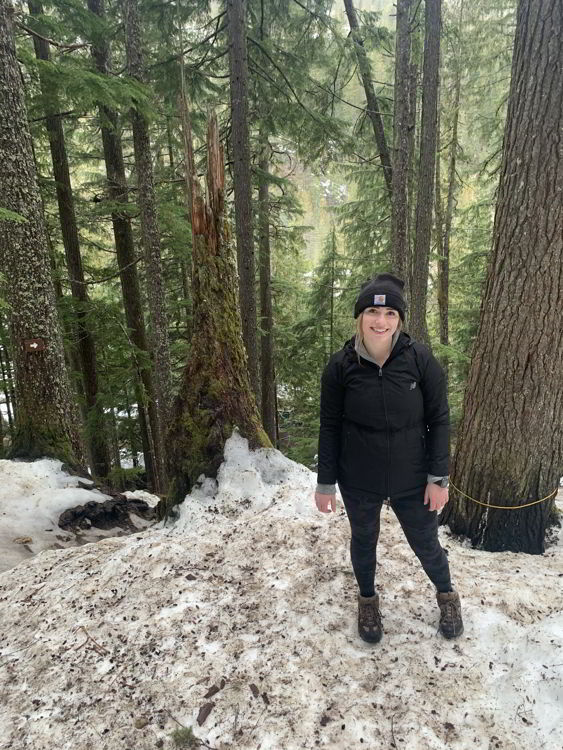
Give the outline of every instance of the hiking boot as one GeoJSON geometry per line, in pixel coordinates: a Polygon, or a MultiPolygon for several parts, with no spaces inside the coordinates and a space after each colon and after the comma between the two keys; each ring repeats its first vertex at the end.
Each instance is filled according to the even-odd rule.
{"type": "Polygon", "coordinates": [[[371,643],[376,643],[381,640],[383,632],[381,618],[381,614],[379,610],[379,598],[378,593],[370,597],[364,597],[358,593],[358,631],[361,638],[365,641],[371,643]]]}
{"type": "Polygon", "coordinates": [[[445,638],[450,639],[455,638],[462,634],[464,629],[461,614],[461,604],[459,594],[455,591],[440,593],[442,592],[436,592],[437,601],[440,611],[440,615],[439,630],[445,638]]]}

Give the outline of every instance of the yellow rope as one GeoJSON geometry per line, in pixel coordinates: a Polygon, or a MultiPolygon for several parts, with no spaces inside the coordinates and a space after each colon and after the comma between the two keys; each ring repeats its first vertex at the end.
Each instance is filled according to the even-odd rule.
{"type": "Polygon", "coordinates": [[[502,506],[485,503],[475,499],[465,493],[458,488],[450,481],[449,485],[455,489],[460,494],[466,498],[482,506],[489,508],[511,510],[526,508],[543,502],[555,496],[558,492],[558,488],[542,499],[521,505],[509,506],[502,506]]]}

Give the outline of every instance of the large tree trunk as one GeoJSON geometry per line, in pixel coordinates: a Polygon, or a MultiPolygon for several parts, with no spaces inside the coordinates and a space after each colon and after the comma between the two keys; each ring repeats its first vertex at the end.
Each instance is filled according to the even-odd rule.
{"type": "MultiPolygon", "coordinates": [[[[136,375],[136,394],[143,446],[143,451],[148,483],[153,492],[160,492],[161,486],[158,469],[160,462],[157,452],[159,442],[153,438],[158,432],[158,421],[151,370],[148,361],[149,357],[138,276],[136,266],[137,261],[128,211],[128,191],[117,114],[104,106],[100,106],[101,128],[105,163],[108,182],[108,195],[112,202],[123,205],[123,212],[112,211],[112,221],[126,320],[132,345],[142,353],[147,353],[147,357],[140,360],[134,352],[133,356],[136,375]]],[[[98,71],[107,75],[110,70],[110,56],[107,41],[99,39],[92,47],[92,55],[98,71]]],[[[104,15],[104,0],[88,0],[88,9],[103,19],[104,15]]]]}
{"type": "MultiPolygon", "coordinates": [[[[563,367],[563,234],[563,154],[560,147],[563,122],[563,12],[560,0],[545,0],[541,3],[522,0],[519,4],[501,174],[493,233],[493,247],[482,306],[478,336],[474,348],[454,464],[453,479],[455,487],[480,502],[512,508],[539,500],[556,491],[563,466],[563,391],[561,387],[563,367]]],[[[487,509],[453,491],[453,501],[445,509],[442,519],[454,532],[467,535],[475,546],[491,551],[504,550],[543,553],[545,532],[553,510],[553,499],[521,509],[487,509]]]]}
{"type": "Polygon", "coordinates": [[[259,391],[255,275],[255,259],[253,239],[252,192],[248,116],[248,77],[246,31],[246,0],[226,0],[228,20],[231,110],[232,114],[232,148],[234,180],[236,234],[239,281],[240,308],[242,319],[243,338],[248,356],[248,364],[250,379],[254,392],[258,397],[259,391]]]}
{"type": "Polygon", "coordinates": [[[259,224],[259,264],[260,286],[260,325],[261,405],[261,410],[263,426],[272,444],[276,445],[276,408],[274,366],[273,322],[271,287],[270,223],[269,216],[269,187],[267,175],[269,168],[269,145],[267,139],[263,135],[261,139],[262,151],[259,164],[262,175],[260,179],[258,204],[259,224]]]}
{"type": "Polygon", "coordinates": [[[46,456],[57,457],[75,467],[85,466],[78,428],[77,410],[71,399],[71,393],[64,361],[62,337],[56,308],[49,253],[40,196],[38,187],[19,67],[16,59],[13,34],[12,5],[6,0],[0,0],[0,184],[2,188],[2,213],[0,217],[0,270],[6,281],[4,295],[10,309],[10,324],[14,364],[17,407],[14,436],[11,449],[11,457],[35,458],[46,456]],[[19,217],[7,218],[6,210],[19,217]]]}
{"type": "MultiPolygon", "coordinates": [[[[57,91],[40,69],[40,81],[46,116],[46,126],[49,138],[62,236],[76,319],[74,323],[75,335],[78,345],[79,369],[81,373],[85,406],[84,419],[93,474],[99,477],[106,477],[110,468],[110,461],[103,407],[98,398],[98,375],[95,342],[88,320],[89,300],[83,272],[79,238],[67,154],[57,91]]],[[[34,36],[33,41],[37,58],[48,61],[50,57],[49,44],[45,39],[34,36]]],[[[38,16],[44,13],[41,4],[35,0],[28,2],[31,15],[38,16]]]]}
{"type": "MultiPolygon", "coordinates": [[[[162,457],[164,449],[163,432],[170,416],[172,393],[168,330],[162,270],[160,236],[155,195],[149,131],[147,121],[138,110],[132,110],[131,115],[141,228],[142,240],[145,254],[147,295],[149,310],[151,346],[155,377],[154,384],[156,409],[158,416],[158,454],[162,457]]],[[[144,81],[145,77],[141,44],[140,21],[137,0],[123,0],[125,28],[127,65],[129,75],[139,81],[144,81]]],[[[164,462],[160,469],[164,477],[164,462]]]]}
{"type": "Polygon", "coordinates": [[[394,126],[393,149],[391,237],[392,265],[394,272],[405,281],[407,299],[410,291],[409,286],[408,209],[409,133],[410,118],[409,109],[409,73],[411,46],[410,41],[410,12],[411,0],[397,0],[396,11],[396,46],[394,100],[394,126]]]}
{"type": "Polygon", "coordinates": [[[175,402],[172,426],[169,436],[171,485],[166,504],[161,506],[161,513],[165,513],[182,500],[201,474],[214,477],[223,459],[224,444],[236,426],[252,447],[269,446],[270,442],[263,429],[248,375],[246,356],[241,334],[242,328],[237,299],[236,272],[231,254],[224,209],[224,170],[222,149],[219,145],[216,118],[211,117],[208,129],[208,152],[207,203],[201,197],[196,179],[192,174],[193,194],[192,228],[193,234],[193,295],[194,333],[179,395],[175,402]]]}
{"type": "Polygon", "coordinates": [[[367,113],[371,121],[384,175],[386,186],[390,196],[392,195],[392,187],[393,181],[391,160],[387,144],[381,111],[373,85],[371,69],[371,65],[363,44],[353,0],[343,0],[349,24],[361,78],[366,97],[367,113]]]}
{"type": "Polygon", "coordinates": [[[409,321],[409,330],[416,339],[429,345],[429,338],[426,320],[426,310],[429,260],[431,239],[435,165],[436,154],[437,110],[440,37],[441,0],[426,0],[425,9],[425,34],[423,76],[423,87],[421,121],[421,140],[417,196],[415,250],[413,260],[413,275],[411,291],[411,309],[409,321]]]}

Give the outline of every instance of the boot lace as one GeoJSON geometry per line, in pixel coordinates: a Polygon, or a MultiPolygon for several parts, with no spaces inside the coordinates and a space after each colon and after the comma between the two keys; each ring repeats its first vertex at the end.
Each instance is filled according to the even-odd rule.
{"type": "Polygon", "coordinates": [[[461,630],[461,609],[458,602],[454,601],[448,601],[441,604],[441,612],[440,625],[451,632],[456,633],[461,630]]]}
{"type": "Polygon", "coordinates": [[[375,627],[381,625],[381,615],[376,603],[368,602],[370,603],[363,603],[362,610],[362,622],[369,628],[375,627]]]}

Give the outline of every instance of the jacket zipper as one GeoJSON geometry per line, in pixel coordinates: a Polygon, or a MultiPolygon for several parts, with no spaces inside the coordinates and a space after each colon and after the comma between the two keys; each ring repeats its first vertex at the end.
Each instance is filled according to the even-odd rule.
{"type": "Polygon", "coordinates": [[[391,501],[390,494],[390,449],[389,426],[385,397],[383,376],[382,367],[379,367],[379,377],[381,378],[382,394],[385,418],[386,422],[387,457],[386,471],[387,489],[387,496],[384,502],[388,507],[391,501]]]}

